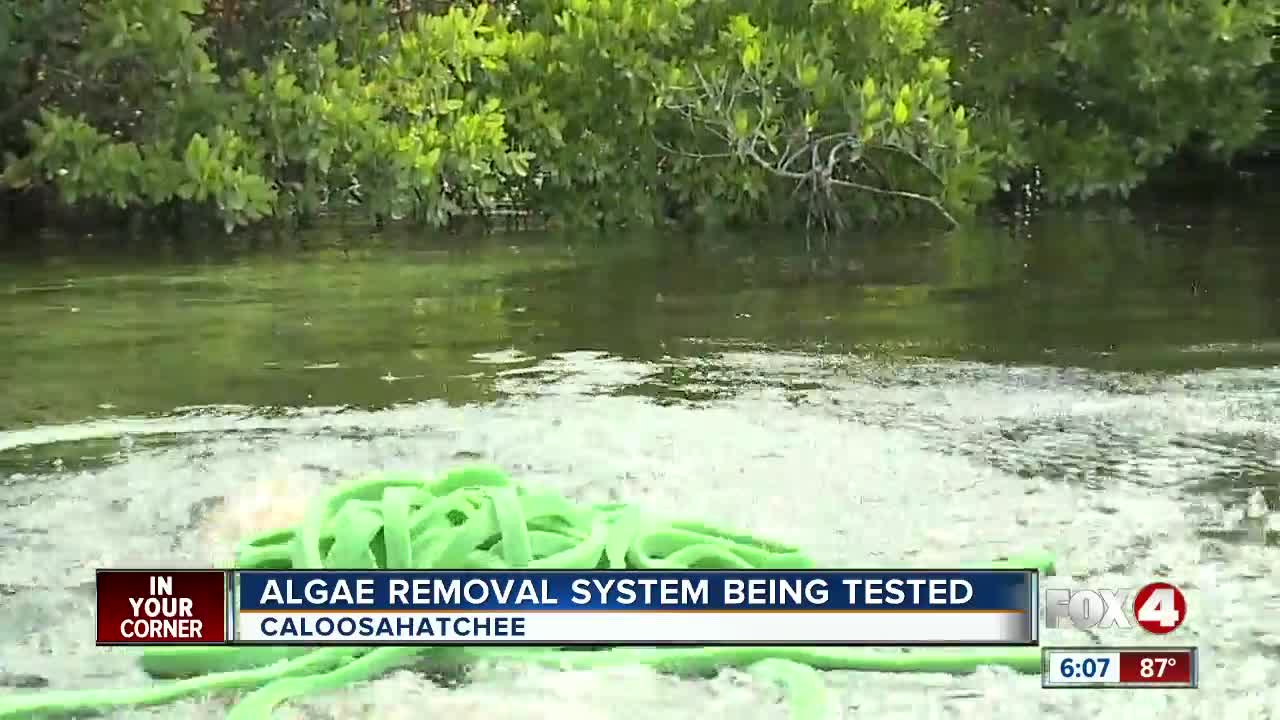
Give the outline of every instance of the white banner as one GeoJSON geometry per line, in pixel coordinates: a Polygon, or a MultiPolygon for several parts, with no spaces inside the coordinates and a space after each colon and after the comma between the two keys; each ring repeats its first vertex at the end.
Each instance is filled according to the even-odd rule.
{"type": "Polygon", "coordinates": [[[235,623],[235,639],[240,642],[270,644],[295,643],[389,645],[413,644],[504,645],[639,644],[743,645],[762,644],[826,645],[881,644],[1026,644],[1036,641],[1035,619],[1019,612],[680,612],[540,611],[521,613],[469,612],[253,612],[239,613],[235,623]]]}

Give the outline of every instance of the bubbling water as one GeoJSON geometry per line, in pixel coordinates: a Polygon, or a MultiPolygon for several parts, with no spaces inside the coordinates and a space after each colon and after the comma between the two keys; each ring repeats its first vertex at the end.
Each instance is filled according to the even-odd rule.
{"type": "Polygon", "coordinates": [[[235,548],[241,542],[255,535],[272,530],[290,527],[301,522],[311,499],[315,496],[320,484],[316,480],[293,471],[281,468],[281,472],[261,479],[252,480],[225,496],[222,505],[205,517],[201,525],[204,548],[214,565],[229,566],[234,559],[235,548]]]}

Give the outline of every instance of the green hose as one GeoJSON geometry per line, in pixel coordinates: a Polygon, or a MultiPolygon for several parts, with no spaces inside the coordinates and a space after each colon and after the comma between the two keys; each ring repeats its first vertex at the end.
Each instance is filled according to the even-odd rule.
{"type": "MultiPolygon", "coordinates": [[[[797,548],[696,523],[657,520],[625,505],[576,506],[559,494],[513,484],[503,472],[487,468],[466,468],[432,482],[415,475],[386,474],[345,486],[316,502],[297,528],[261,534],[238,547],[236,566],[245,569],[386,568],[702,569],[811,568],[815,564],[797,548]]],[[[724,667],[739,667],[786,690],[794,720],[822,720],[830,715],[830,699],[818,670],[967,673],[981,666],[1006,666],[1025,673],[1041,672],[1038,648],[961,648],[886,652],[870,649],[823,647],[619,648],[593,651],[539,648],[427,647],[334,648],[170,646],[145,649],[141,666],[151,677],[171,680],[148,688],[13,694],[0,698],[0,719],[96,714],[118,707],[158,705],[217,691],[249,690],[229,712],[228,720],[269,720],[278,706],[295,697],[334,690],[410,665],[456,670],[481,660],[509,660],[562,669],[589,669],[640,663],[678,675],[709,675],[724,667]]],[[[1053,557],[1043,551],[994,562],[989,567],[1052,571],[1053,557]]]]}

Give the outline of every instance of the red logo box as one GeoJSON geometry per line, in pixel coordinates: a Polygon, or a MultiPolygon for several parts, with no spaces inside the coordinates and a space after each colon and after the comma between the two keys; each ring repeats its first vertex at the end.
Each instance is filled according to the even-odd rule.
{"type": "Polygon", "coordinates": [[[228,574],[220,570],[99,570],[96,574],[97,598],[97,645],[220,645],[227,643],[228,591],[228,574]]]}

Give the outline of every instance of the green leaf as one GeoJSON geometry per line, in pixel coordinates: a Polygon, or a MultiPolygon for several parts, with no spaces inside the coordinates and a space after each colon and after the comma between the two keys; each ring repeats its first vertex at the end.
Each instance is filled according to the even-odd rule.
{"type": "Polygon", "coordinates": [[[300,95],[301,91],[296,86],[296,77],[290,73],[286,73],[276,79],[274,86],[274,91],[277,98],[288,103],[300,95]]]}
{"type": "Polygon", "coordinates": [[[806,88],[810,88],[814,86],[818,79],[818,69],[813,65],[803,67],[799,74],[799,82],[802,87],[806,88]]]}
{"type": "Polygon", "coordinates": [[[877,92],[877,86],[875,80],[869,76],[864,79],[861,89],[861,94],[864,101],[865,102],[872,100],[875,96],[877,92]]]}
{"type": "Polygon", "coordinates": [[[30,162],[17,160],[11,153],[6,153],[4,171],[0,175],[0,184],[11,189],[19,190],[28,186],[31,182],[32,178],[30,162]]]}
{"type": "Polygon", "coordinates": [[[909,117],[910,112],[906,104],[900,97],[895,103],[893,113],[893,119],[896,125],[902,125],[906,123],[909,117]]]}
{"type": "Polygon", "coordinates": [[[743,14],[739,14],[732,17],[730,21],[730,31],[736,40],[754,40],[759,34],[759,30],[752,21],[749,15],[743,14]]]}
{"type": "Polygon", "coordinates": [[[210,147],[207,139],[201,133],[195,133],[190,140],[184,154],[184,163],[191,177],[196,178],[203,176],[210,154],[210,147]]]}
{"type": "Polygon", "coordinates": [[[336,43],[329,42],[322,45],[319,49],[317,55],[318,61],[324,66],[329,66],[335,64],[337,60],[337,50],[336,43]]]}
{"type": "Polygon", "coordinates": [[[525,153],[513,153],[510,157],[512,172],[519,177],[526,177],[528,174],[528,159],[525,153]]]}
{"type": "Polygon", "coordinates": [[[866,122],[873,122],[879,118],[883,113],[884,109],[884,103],[882,99],[876,97],[867,107],[862,116],[866,122]]]}

